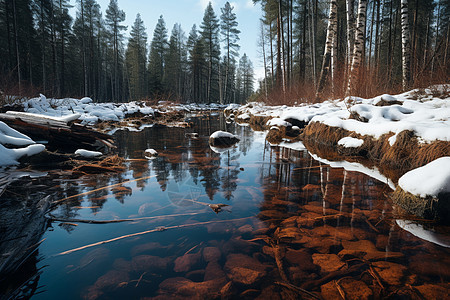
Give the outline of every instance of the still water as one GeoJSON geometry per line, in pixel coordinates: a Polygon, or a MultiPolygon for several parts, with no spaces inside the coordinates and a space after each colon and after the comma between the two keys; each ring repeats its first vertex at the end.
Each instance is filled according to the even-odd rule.
{"type": "Polygon", "coordinates": [[[221,116],[192,117],[193,127],[186,129],[162,127],[147,128],[141,132],[118,131],[114,134],[120,156],[126,158],[126,171],[118,174],[87,175],[80,178],[70,178],[63,173],[53,177],[53,186],[39,190],[40,194],[51,194],[53,200],[64,200],[47,216],[58,220],[49,223],[32,263],[17,280],[26,279],[26,271],[36,275],[24,293],[34,299],[99,299],[200,298],[319,299],[366,299],[370,298],[435,299],[449,297],[450,257],[448,228],[441,228],[437,235],[441,245],[424,240],[401,228],[403,216],[392,206],[388,196],[392,190],[383,182],[358,172],[333,167],[316,160],[306,151],[297,151],[271,146],[265,142],[264,133],[223,121],[221,116]],[[226,130],[239,136],[241,140],[234,148],[217,153],[208,146],[208,135],[217,130],[226,130]],[[144,158],[144,149],[156,149],[160,155],[152,160],[144,158]],[[122,222],[99,224],[82,223],[78,220],[110,221],[118,219],[122,222]],[[198,139],[190,136],[192,132],[199,133],[198,139]]]}

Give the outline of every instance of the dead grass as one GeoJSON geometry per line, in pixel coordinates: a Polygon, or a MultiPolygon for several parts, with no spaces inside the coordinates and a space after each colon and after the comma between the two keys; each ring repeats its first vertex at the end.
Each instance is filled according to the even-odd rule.
{"type": "Polygon", "coordinates": [[[440,194],[437,198],[429,197],[423,198],[412,194],[403,190],[398,186],[391,196],[394,204],[397,205],[407,211],[407,212],[426,219],[430,219],[438,221],[439,223],[450,224],[450,220],[448,217],[450,214],[450,194],[440,194]]]}
{"type": "Polygon", "coordinates": [[[370,160],[377,165],[381,172],[390,178],[395,181],[406,172],[418,167],[422,166],[440,157],[446,156],[450,155],[450,142],[442,141],[437,141],[425,144],[419,142],[413,132],[409,131],[403,131],[398,134],[395,143],[391,146],[388,140],[394,133],[384,134],[378,140],[368,136],[362,136],[356,133],[339,128],[328,126],[322,123],[315,122],[310,124],[303,130],[302,139],[309,150],[325,158],[332,158],[336,159],[344,157],[362,157],[370,160]],[[364,143],[361,147],[355,148],[345,148],[338,146],[338,141],[342,138],[348,136],[363,139],[364,143]],[[335,154],[331,154],[334,150],[335,154]]]}

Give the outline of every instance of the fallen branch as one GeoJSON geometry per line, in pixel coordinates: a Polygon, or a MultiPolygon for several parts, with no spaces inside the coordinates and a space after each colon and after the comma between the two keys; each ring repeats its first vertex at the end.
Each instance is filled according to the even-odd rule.
{"type": "Polygon", "coordinates": [[[120,223],[123,222],[131,222],[143,220],[164,218],[167,217],[187,216],[198,215],[196,214],[201,214],[200,212],[196,212],[194,213],[177,214],[169,215],[164,215],[147,217],[133,218],[128,219],[106,220],[97,220],[75,219],[64,219],[51,216],[48,218],[52,221],[56,221],[66,223],[77,223],[98,224],[120,223]]]}
{"type": "Polygon", "coordinates": [[[219,223],[239,221],[245,220],[250,218],[254,218],[254,216],[250,216],[252,217],[247,217],[235,219],[227,220],[222,220],[202,222],[187,224],[164,227],[164,226],[149,230],[135,233],[121,236],[107,240],[101,241],[76,248],[69,250],[53,255],[53,256],[57,256],[69,254],[75,252],[96,246],[104,244],[113,242],[127,238],[138,236],[150,233],[157,232],[165,231],[170,229],[174,229],[190,227],[198,226],[215,223],[219,223]]]}

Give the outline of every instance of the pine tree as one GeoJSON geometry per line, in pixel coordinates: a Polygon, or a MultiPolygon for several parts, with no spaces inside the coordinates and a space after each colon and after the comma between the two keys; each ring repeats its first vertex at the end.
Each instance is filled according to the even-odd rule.
{"type": "Polygon", "coordinates": [[[221,102],[229,103],[231,99],[231,95],[233,94],[232,87],[230,84],[230,77],[234,77],[234,74],[231,74],[231,68],[234,63],[235,59],[238,55],[238,52],[240,47],[237,43],[239,40],[239,36],[240,30],[237,29],[238,23],[236,20],[236,15],[233,11],[234,7],[232,7],[228,1],[225,4],[224,8],[221,8],[221,23],[220,27],[222,38],[222,42],[224,43],[225,55],[224,68],[225,66],[225,77],[223,85],[223,92],[220,94],[223,95],[221,102]]]}
{"type": "Polygon", "coordinates": [[[254,74],[253,65],[251,61],[245,53],[244,53],[239,61],[238,76],[236,85],[238,92],[238,97],[236,98],[236,102],[241,104],[245,102],[253,93],[254,87],[254,74]]]}
{"type": "Polygon", "coordinates": [[[172,31],[169,41],[169,45],[166,60],[164,83],[165,87],[170,93],[170,94],[174,95],[176,100],[180,100],[184,95],[184,86],[183,82],[185,78],[185,66],[186,57],[185,36],[180,24],[175,24],[172,31]]]}
{"type": "Polygon", "coordinates": [[[125,20],[125,15],[124,11],[119,9],[118,5],[117,0],[110,0],[109,6],[106,11],[106,25],[109,30],[110,44],[112,46],[113,66],[112,70],[111,87],[112,94],[111,97],[113,101],[121,101],[121,96],[120,94],[121,90],[120,69],[122,61],[122,57],[120,52],[123,47],[122,43],[123,37],[122,31],[126,30],[127,27],[120,24],[125,20]]]}
{"type": "Polygon", "coordinates": [[[132,100],[137,100],[147,96],[147,74],[146,70],[147,64],[147,38],[146,29],[139,13],[136,18],[131,30],[126,53],[126,69],[128,74],[129,98],[132,100]]]}
{"type": "Polygon", "coordinates": [[[189,74],[188,79],[188,103],[193,102],[198,103],[204,102],[204,97],[202,92],[203,82],[203,76],[206,63],[204,57],[205,50],[203,42],[199,35],[195,23],[191,30],[187,41],[188,61],[188,70],[189,74]]]}
{"type": "Polygon", "coordinates": [[[201,26],[201,35],[205,49],[207,68],[207,76],[206,99],[207,103],[219,100],[219,81],[218,83],[219,75],[220,47],[219,38],[219,23],[212,6],[211,2],[209,2],[204,14],[203,20],[201,26]]]}
{"type": "Polygon", "coordinates": [[[166,25],[162,15],[161,15],[158,21],[153,34],[153,38],[151,43],[150,50],[148,71],[149,81],[149,92],[151,96],[155,96],[160,95],[165,93],[163,82],[165,67],[165,59],[167,51],[168,46],[166,25]]]}

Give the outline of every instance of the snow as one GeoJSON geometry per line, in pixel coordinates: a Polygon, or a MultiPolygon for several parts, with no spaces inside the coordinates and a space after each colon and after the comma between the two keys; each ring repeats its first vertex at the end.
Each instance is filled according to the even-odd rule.
{"type": "Polygon", "coordinates": [[[315,154],[309,153],[313,158],[313,159],[321,162],[328,165],[333,168],[343,168],[348,171],[354,171],[365,174],[373,178],[386,184],[393,190],[395,190],[395,186],[393,182],[385,176],[381,174],[377,168],[368,168],[361,164],[356,162],[340,161],[330,161],[326,159],[321,158],[315,154]]]}
{"type": "Polygon", "coordinates": [[[27,156],[31,156],[39,153],[45,150],[45,146],[41,144],[36,144],[32,139],[25,135],[10,127],[5,123],[0,121],[0,166],[4,166],[19,165],[18,160],[22,157],[27,156]],[[13,149],[7,148],[6,146],[11,146],[15,148],[13,149]]]}
{"type": "Polygon", "coordinates": [[[79,149],[75,151],[76,156],[77,155],[79,155],[86,158],[90,158],[97,157],[103,155],[103,153],[102,152],[86,150],[84,149],[79,149]]]}
{"type": "Polygon", "coordinates": [[[152,149],[146,149],[145,151],[145,155],[150,156],[157,156],[158,154],[158,152],[156,150],[152,149]]]}
{"type": "Polygon", "coordinates": [[[250,119],[250,115],[247,113],[245,113],[240,115],[239,114],[238,119],[246,120],[250,119]]]}
{"type": "Polygon", "coordinates": [[[446,156],[437,159],[431,162],[426,165],[410,171],[403,175],[399,180],[399,185],[403,190],[420,197],[428,197],[426,196],[436,197],[441,193],[450,193],[450,156],[446,156]]]}
{"type": "Polygon", "coordinates": [[[5,145],[25,146],[30,145],[35,143],[32,139],[5,124],[4,122],[0,121],[0,144],[5,145]]]}
{"type": "Polygon", "coordinates": [[[0,166],[20,165],[19,164],[18,160],[22,157],[27,156],[31,156],[39,153],[45,150],[45,146],[41,144],[36,144],[30,145],[24,148],[14,149],[9,149],[4,146],[0,144],[0,166]]]}
{"type": "Polygon", "coordinates": [[[345,148],[357,148],[363,145],[364,141],[364,140],[351,137],[344,137],[338,141],[338,145],[340,145],[344,147],[345,148]]]}
{"type": "Polygon", "coordinates": [[[395,133],[390,140],[391,145],[395,144],[397,134],[405,130],[413,131],[418,138],[420,142],[426,143],[438,140],[445,141],[450,141],[450,98],[441,99],[433,96],[433,91],[450,89],[448,85],[439,85],[421,91],[415,90],[397,95],[383,95],[367,99],[355,97],[348,97],[343,100],[330,100],[316,104],[303,104],[291,107],[283,106],[267,106],[259,102],[253,102],[240,107],[230,106],[227,109],[236,113],[275,118],[266,125],[284,124],[282,122],[290,119],[294,119],[303,122],[320,122],[329,126],[341,128],[361,134],[378,138],[384,134],[395,133]],[[382,100],[393,103],[402,103],[386,106],[375,106],[382,100]],[[352,114],[360,116],[361,120],[350,118],[352,114]],[[422,97],[418,101],[415,95],[422,92],[422,97]],[[349,100],[352,104],[346,104],[349,100]]]}
{"type": "Polygon", "coordinates": [[[153,115],[157,112],[163,113],[173,111],[182,111],[186,112],[195,111],[209,111],[223,109],[227,106],[216,104],[183,104],[185,105],[173,104],[163,100],[154,107],[150,107],[146,103],[137,101],[126,103],[94,103],[93,99],[86,97],[79,99],[72,98],[56,99],[49,99],[40,93],[40,97],[29,99],[22,103],[18,102],[17,104],[22,105],[26,113],[44,115],[50,118],[67,122],[79,119],[83,125],[87,124],[92,125],[101,121],[120,121],[127,117],[137,113],[145,115],[153,115]]]}
{"type": "Polygon", "coordinates": [[[409,232],[415,236],[419,238],[450,249],[450,239],[448,235],[442,234],[429,230],[425,229],[422,225],[414,223],[408,220],[396,220],[397,225],[403,229],[409,232]]]}
{"type": "Polygon", "coordinates": [[[268,126],[270,126],[285,127],[292,126],[292,124],[286,121],[281,118],[272,118],[274,119],[270,119],[267,123],[268,126]]]}
{"type": "Polygon", "coordinates": [[[212,134],[211,134],[210,138],[216,139],[219,138],[234,138],[238,137],[228,132],[222,131],[217,131],[212,134]]]}

